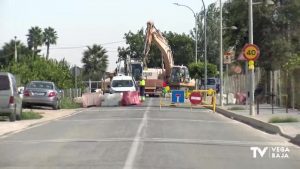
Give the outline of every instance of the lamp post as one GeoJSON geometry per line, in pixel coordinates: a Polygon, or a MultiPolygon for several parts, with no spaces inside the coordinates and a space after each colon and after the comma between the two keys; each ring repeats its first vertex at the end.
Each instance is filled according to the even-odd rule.
{"type": "MultiPolygon", "coordinates": [[[[260,2],[256,3],[253,3],[252,0],[248,0],[248,8],[249,26],[249,44],[253,44],[253,5],[257,4],[261,4],[260,2]]],[[[250,115],[254,115],[254,110],[255,112],[254,105],[254,94],[255,82],[254,69],[251,69],[250,72],[250,92],[249,90],[250,98],[250,105],[249,103],[250,109],[250,115]]],[[[274,4],[274,2],[270,0],[267,0],[266,3],[266,5],[270,5],[274,4]]]]}
{"type": "Polygon", "coordinates": [[[207,36],[206,38],[207,34],[206,35],[207,31],[207,22],[206,9],[204,1],[202,0],[202,2],[204,10],[204,56],[205,72],[205,80],[204,82],[205,86],[205,90],[207,90],[207,36]]]}
{"type": "Polygon", "coordinates": [[[222,22],[223,18],[222,20],[222,0],[219,0],[220,4],[220,55],[219,57],[220,61],[219,65],[220,63],[220,85],[219,89],[220,87],[219,93],[220,91],[220,100],[219,98],[220,103],[219,103],[222,108],[223,104],[223,40],[222,36],[223,36],[222,30],[223,32],[222,22]]]}
{"type": "Polygon", "coordinates": [[[196,64],[198,59],[197,58],[197,52],[198,54],[197,49],[197,44],[198,34],[197,19],[197,15],[193,10],[192,8],[186,5],[184,5],[177,3],[173,3],[174,5],[186,7],[188,9],[193,13],[195,20],[195,60],[196,64]]]}

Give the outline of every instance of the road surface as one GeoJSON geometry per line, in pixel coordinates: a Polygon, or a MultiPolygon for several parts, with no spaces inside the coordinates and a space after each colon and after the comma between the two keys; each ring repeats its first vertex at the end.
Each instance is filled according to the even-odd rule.
{"type": "Polygon", "coordinates": [[[225,117],[206,109],[200,109],[166,108],[159,109],[157,98],[150,98],[143,106],[133,107],[103,107],[86,109],[72,116],[47,123],[38,125],[20,132],[0,137],[0,169],[7,169],[85,169],[89,168],[112,169],[197,169],[201,168],[210,169],[230,168],[245,169],[280,169],[300,169],[300,151],[298,147],[291,144],[285,139],[277,135],[271,135],[225,117]],[[272,158],[272,153],[276,153],[277,158],[272,158]],[[279,155],[285,158],[278,158],[279,155]],[[256,158],[253,157],[256,152],[256,158]]]}

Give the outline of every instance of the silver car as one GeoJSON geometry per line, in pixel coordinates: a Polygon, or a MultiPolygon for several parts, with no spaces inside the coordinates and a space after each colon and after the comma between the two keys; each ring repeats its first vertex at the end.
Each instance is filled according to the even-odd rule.
{"type": "Polygon", "coordinates": [[[41,106],[50,106],[55,110],[60,108],[60,96],[59,92],[57,88],[53,82],[43,81],[31,81],[25,88],[23,94],[23,107],[30,107],[34,105],[41,106]]]}
{"type": "Polygon", "coordinates": [[[8,116],[10,121],[21,120],[22,108],[22,100],[17,90],[16,82],[15,78],[12,74],[5,72],[0,72],[0,115],[3,115],[8,116]]]}

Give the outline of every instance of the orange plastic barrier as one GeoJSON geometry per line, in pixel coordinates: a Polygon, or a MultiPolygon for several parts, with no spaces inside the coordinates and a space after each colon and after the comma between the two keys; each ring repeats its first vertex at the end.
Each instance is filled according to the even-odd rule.
{"type": "Polygon", "coordinates": [[[130,92],[123,92],[122,103],[123,106],[132,105],[136,105],[140,104],[139,93],[140,92],[134,91],[130,92]]]}

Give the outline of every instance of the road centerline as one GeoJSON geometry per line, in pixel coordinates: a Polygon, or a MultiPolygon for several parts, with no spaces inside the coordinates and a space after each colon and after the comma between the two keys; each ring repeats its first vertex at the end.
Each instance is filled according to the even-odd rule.
{"type": "Polygon", "coordinates": [[[132,143],[124,165],[123,169],[132,169],[133,167],[136,156],[141,140],[141,136],[143,129],[147,124],[148,113],[150,109],[150,107],[152,103],[152,98],[150,98],[150,99],[145,112],[144,113],[143,118],[140,124],[139,125],[137,132],[132,143]]]}

